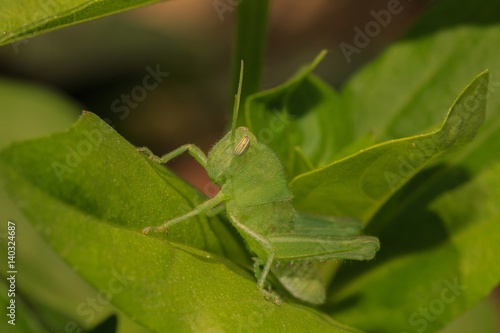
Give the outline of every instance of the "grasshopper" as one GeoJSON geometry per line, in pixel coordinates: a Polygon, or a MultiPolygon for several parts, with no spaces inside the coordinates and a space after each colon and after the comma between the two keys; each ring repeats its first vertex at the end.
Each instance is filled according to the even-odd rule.
{"type": "Polygon", "coordinates": [[[191,212],[168,221],[158,226],[145,227],[142,231],[146,235],[151,231],[165,231],[168,227],[197,215],[211,213],[221,207],[219,204],[224,203],[228,218],[244,239],[248,247],[255,255],[254,270],[257,281],[257,287],[267,299],[273,298],[276,303],[280,303],[279,297],[265,289],[267,275],[271,270],[284,287],[294,296],[304,301],[315,304],[323,303],[326,297],[325,288],[316,270],[307,263],[311,261],[323,261],[329,259],[371,260],[379,248],[379,240],[375,237],[357,235],[362,227],[362,221],[354,218],[322,216],[294,210],[291,200],[293,197],[288,185],[283,165],[275,153],[266,145],[258,141],[247,127],[235,127],[240,102],[243,68],[242,62],[238,88],[233,109],[233,118],[231,130],[211,149],[207,156],[195,145],[187,144],[161,157],[155,156],[146,146],[137,149],[146,153],[150,159],[158,163],[164,163],[187,151],[204,167],[212,181],[221,187],[217,195],[194,208],[191,212]]]}

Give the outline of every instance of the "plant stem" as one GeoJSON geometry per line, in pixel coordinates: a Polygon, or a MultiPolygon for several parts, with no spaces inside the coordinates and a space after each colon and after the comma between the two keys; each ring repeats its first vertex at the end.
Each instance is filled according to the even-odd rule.
{"type": "MultiPolygon", "coordinates": [[[[243,60],[245,69],[241,96],[241,100],[244,104],[247,96],[259,91],[264,53],[265,49],[267,32],[267,26],[269,7],[269,0],[243,0],[236,6],[236,17],[234,39],[234,47],[232,63],[232,72],[231,101],[233,101],[238,87],[239,73],[241,60],[243,60]]],[[[242,119],[244,112],[241,112],[238,118],[242,119]]],[[[242,124],[239,120],[237,123],[242,124]]]]}

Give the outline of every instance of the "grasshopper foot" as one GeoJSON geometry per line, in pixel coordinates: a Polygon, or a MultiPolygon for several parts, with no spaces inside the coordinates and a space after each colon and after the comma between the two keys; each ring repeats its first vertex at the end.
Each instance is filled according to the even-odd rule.
{"type": "Polygon", "coordinates": [[[278,296],[270,291],[270,289],[268,290],[262,288],[258,288],[259,290],[263,295],[266,300],[272,299],[271,300],[277,305],[281,305],[282,303],[282,301],[279,296],[278,296]]]}
{"type": "Polygon", "coordinates": [[[144,147],[137,147],[137,151],[143,153],[143,154],[148,156],[148,157],[152,155],[153,153],[148,149],[150,148],[144,147]]]}
{"type": "MultiPolygon", "coordinates": [[[[142,229],[142,233],[145,235],[149,235],[147,234],[151,231],[157,232],[162,231],[162,229],[158,227],[154,227],[150,226],[151,227],[146,227],[142,229]]],[[[164,229],[166,234],[168,234],[168,231],[165,229],[164,229]]]]}
{"type": "Polygon", "coordinates": [[[137,147],[137,151],[144,153],[150,159],[154,161],[154,162],[161,163],[161,158],[154,154],[149,148],[145,147],[137,147]]]}

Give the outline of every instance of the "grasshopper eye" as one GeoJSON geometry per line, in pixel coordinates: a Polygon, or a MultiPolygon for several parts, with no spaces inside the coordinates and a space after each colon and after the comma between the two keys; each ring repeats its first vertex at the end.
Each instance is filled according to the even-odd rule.
{"type": "Polygon", "coordinates": [[[242,137],[236,145],[233,151],[233,155],[236,156],[240,156],[245,153],[248,148],[250,144],[250,137],[246,135],[242,137]]]}

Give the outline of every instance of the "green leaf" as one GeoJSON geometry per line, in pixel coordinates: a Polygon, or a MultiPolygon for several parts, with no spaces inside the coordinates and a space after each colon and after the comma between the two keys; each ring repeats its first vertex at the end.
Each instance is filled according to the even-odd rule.
{"type": "Polygon", "coordinates": [[[351,78],[343,89],[344,104],[354,123],[356,136],[362,135],[369,131],[374,133],[377,142],[419,134],[427,131],[442,120],[442,114],[435,110],[445,110],[449,103],[470,79],[487,68],[493,74],[489,97],[488,119],[499,113],[499,109],[491,106],[499,104],[498,83],[495,76],[500,68],[500,61],[497,44],[500,39],[500,30],[498,26],[500,11],[500,2],[481,0],[473,4],[461,0],[459,8],[456,1],[443,0],[438,2],[419,22],[405,38],[396,43],[372,63],[351,78]],[[453,21],[449,26],[445,26],[448,21],[453,21]]]}
{"type": "MultiPolygon", "coordinates": [[[[0,181],[0,220],[5,221],[14,221],[19,232],[16,236],[16,242],[21,245],[16,248],[16,261],[22,274],[18,274],[16,280],[17,302],[19,306],[17,314],[16,331],[23,332],[61,331],[68,322],[79,321],[74,311],[79,302],[96,294],[79,276],[75,274],[37,233],[13,202],[0,181]],[[25,327],[20,321],[26,321],[32,328],[25,327]],[[29,304],[23,309],[23,303],[29,304]]],[[[16,80],[0,78],[0,148],[4,148],[14,141],[31,139],[61,130],[71,125],[77,119],[80,108],[77,104],[52,89],[16,80]]],[[[7,261],[0,261],[0,270],[4,272],[9,271],[7,261]]],[[[7,235],[7,224],[3,223],[0,234],[7,235]]],[[[7,247],[6,238],[0,238],[0,244],[7,247]]],[[[3,333],[10,330],[0,328],[3,333]]]]}
{"type": "Polygon", "coordinates": [[[238,243],[232,240],[221,220],[201,217],[171,228],[168,236],[146,237],[140,231],[144,226],[153,225],[189,210],[201,199],[199,194],[164,168],[152,163],[96,116],[85,112],[78,123],[66,131],[41,139],[15,144],[0,153],[0,165],[9,190],[13,193],[34,225],[60,255],[102,294],[110,297],[115,305],[144,326],[155,331],[224,331],[251,330],[276,331],[285,328],[293,332],[314,331],[343,332],[358,332],[335,322],[330,318],[312,309],[292,304],[277,305],[264,299],[258,290],[253,276],[219,254],[241,261],[242,254],[238,243]],[[211,251],[206,252],[191,246],[211,251]]]}
{"type": "Polygon", "coordinates": [[[348,114],[342,109],[340,96],[331,88],[321,80],[310,74],[327,52],[323,51],[316,58],[311,65],[307,66],[294,77],[283,85],[267,91],[250,96],[246,102],[245,108],[247,125],[261,142],[267,143],[280,158],[290,179],[303,171],[304,167],[297,167],[297,163],[302,163],[302,154],[308,159],[315,168],[322,166],[334,161],[334,156],[352,140],[352,127],[348,114]],[[297,154],[297,146],[301,153],[297,154]]]}
{"type": "Polygon", "coordinates": [[[334,160],[339,160],[343,158],[354,154],[364,149],[374,145],[374,137],[373,133],[369,132],[364,135],[359,137],[350,143],[341,150],[335,155],[334,160]]]}
{"type": "Polygon", "coordinates": [[[300,175],[292,180],[290,184],[294,198],[294,206],[299,210],[334,216],[352,216],[357,217],[367,222],[394,193],[426,165],[450,149],[461,147],[472,139],[483,122],[485,115],[486,101],[489,73],[486,71],[475,78],[460,95],[452,106],[441,128],[428,134],[391,141],[373,146],[356,154],[338,161],[325,167],[300,175]]]}
{"type": "MultiPolygon", "coordinates": [[[[386,213],[392,215],[392,221],[379,235],[382,248],[371,268],[356,277],[342,268],[333,284],[330,312],[347,323],[352,322],[373,332],[436,331],[487,296],[500,280],[500,266],[493,264],[500,260],[500,244],[497,236],[500,232],[500,163],[497,163],[470,182],[434,198],[430,190],[423,193],[422,199],[408,207],[407,211],[417,212],[413,216],[403,212],[394,212],[396,207],[392,205],[386,213]]],[[[421,182],[427,179],[417,179],[421,182]]]]}
{"type": "Polygon", "coordinates": [[[84,0],[55,1],[43,2],[35,0],[2,0],[2,9],[0,12],[0,45],[18,41],[13,47],[17,49],[19,43],[26,43],[26,38],[45,32],[81,22],[90,20],[160,1],[161,0],[129,0],[125,1],[119,0],[90,1],[84,0]]]}

